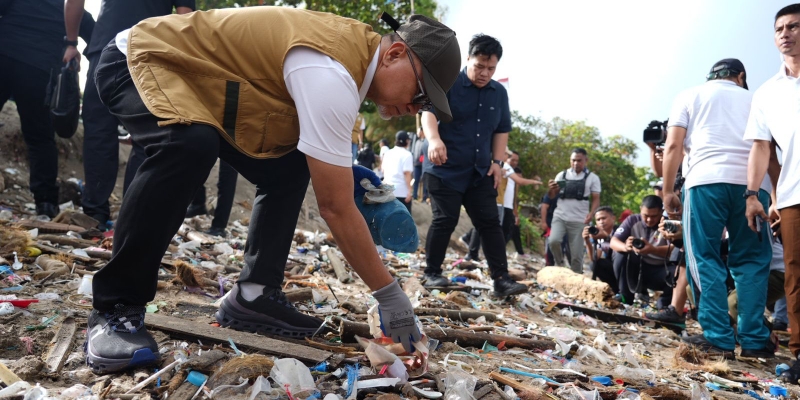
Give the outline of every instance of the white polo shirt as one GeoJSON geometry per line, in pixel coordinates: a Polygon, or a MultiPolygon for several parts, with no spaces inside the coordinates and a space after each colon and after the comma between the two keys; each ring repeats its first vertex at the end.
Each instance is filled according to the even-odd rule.
{"type": "Polygon", "coordinates": [[[504,208],[513,209],[514,196],[516,183],[511,177],[511,175],[515,174],[514,170],[509,164],[505,163],[503,169],[504,175],[504,179],[507,179],[507,183],[505,189],[503,200],[503,204],[504,208]]]}
{"type": "Polygon", "coordinates": [[[782,65],[779,72],[762,85],[754,94],[749,118],[744,138],[750,140],[761,140],[770,141],[774,139],[781,150],[782,162],[782,171],[778,182],[777,193],[777,207],[780,209],[800,204],[800,142],[797,131],[800,126],[800,81],[796,78],[786,75],[786,67],[782,65]]]}
{"type": "MultiPolygon", "coordinates": [[[[747,165],[752,142],[744,139],[744,133],[751,107],[752,93],[728,80],[712,80],[682,92],[676,99],[669,117],[669,125],[687,129],[684,145],[685,153],[683,175],[686,179],[684,186],[688,189],[696,186],[720,183],[747,185],[747,165]]],[[[771,191],[770,181],[766,178],[760,187],[767,191],[771,191]]]]}

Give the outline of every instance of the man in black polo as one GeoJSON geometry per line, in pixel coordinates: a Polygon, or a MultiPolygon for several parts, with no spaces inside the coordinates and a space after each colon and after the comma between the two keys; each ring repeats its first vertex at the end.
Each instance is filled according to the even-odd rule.
{"type": "MultiPolygon", "coordinates": [[[[171,14],[174,8],[179,15],[191,12],[195,9],[195,0],[103,0],[95,29],[91,41],[84,51],[90,62],[83,101],[84,147],[83,151],[85,179],[85,186],[82,196],[82,204],[84,213],[98,220],[102,228],[110,218],[109,198],[114,189],[117,177],[119,144],[118,128],[119,122],[100,101],[94,78],[94,73],[103,49],[118,33],[131,27],[143,19],[158,16],[171,14]]],[[[67,48],[64,54],[64,63],[74,58],[80,60],[80,55],[77,49],[77,24],[80,20],[79,13],[83,10],[85,0],[66,0],[64,8],[67,48]]],[[[145,158],[144,149],[133,141],[125,177],[125,189],[129,185],[139,167],[145,158]]]]}
{"type": "Polygon", "coordinates": [[[450,283],[443,275],[441,267],[451,235],[458,221],[462,203],[482,239],[482,244],[494,284],[494,295],[501,298],[526,292],[527,286],[515,282],[508,276],[504,237],[496,205],[497,187],[502,175],[502,168],[511,122],[507,93],[504,87],[491,79],[502,54],[502,46],[495,38],[480,34],[473,37],[469,45],[467,67],[463,69],[447,95],[453,114],[452,122],[437,124],[436,116],[428,111],[422,114],[422,124],[428,138],[428,157],[425,162],[424,171],[432,204],[433,219],[427,235],[425,286],[444,286],[450,283]]]}
{"type": "MultiPolygon", "coordinates": [[[[9,98],[13,98],[17,105],[23,137],[27,147],[30,170],[30,189],[34,197],[37,214],[55,217],[58,213],[58,188],[56,182],[58,167],[58,154],[48,107],[44,105],[50,75],[61,67],[61,57],[64,47],[64,18],[62,0],[0,0],[0,77],[0,110],[9,98]]],[[[80,25],[80,36],[89,41],[94,23],[92,17],[81,8],[77,14],[76,39],[80,25]]]]}

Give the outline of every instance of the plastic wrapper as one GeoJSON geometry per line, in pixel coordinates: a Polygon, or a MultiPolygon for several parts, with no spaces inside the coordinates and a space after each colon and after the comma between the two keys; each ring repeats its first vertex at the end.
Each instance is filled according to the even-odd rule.
{"type": "MultiPolygon", "coordinates": [[[[429,347],[429,340],[427,336],[424,332],[424,328],[419,319],[415,317],[417,327],[422,334],[418,342],[413,343],[414,349],[411,359],[404,361],[408,371],[410,378],[416,378],[426,373],[428,369],[429,347]]],[[[388,351],[396,355],[401,355],[406,353],[401,343],[395,343],[389,338],[385,336],[380,328],[380,322],[377,304],[376,304],[368,310],[368,323],[370,327],[370,333],[375,339],[369,339],[356,337],[357,341],[366,349],[371,341],[382,346],[388,351]]]]}
{"type": "Polygon", "coordinates": [[[597,390],[587,391],[580,389],[573,385],[567,385],[561,387],[556,391],[556,395],[561,399],[570,400],[598,400],[601,398],[597,390]]]}
{"type": "Polygon", "coordinates": [[[640,365],[634,352],[632,345],[629,343],[622,347],[618,345],[617,357],[626,361],[627,363],[636,368],[640,368],[640,365]]]}
{"type": "Polygon", "coordinates": [[[459,368],[450,368],[447,373],[445,379],[445,387],[447,388],[444,394],[444,400],[453,400],[472,399],[476,384],[477,384],[477,377],[459,368]]]}

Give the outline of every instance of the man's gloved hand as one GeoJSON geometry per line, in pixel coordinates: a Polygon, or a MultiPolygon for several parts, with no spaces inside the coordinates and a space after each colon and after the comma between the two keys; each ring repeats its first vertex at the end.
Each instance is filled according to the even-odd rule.
{"type": "Polygon", "coordinates": [[[378,176],[371,170],[359,165],[354,165],[352,169],[353,170],[354,186],[354,197],[362,196],[367,193],[367,189],[363,187],[361,183],[362,179],[367,178],[373,186],[377,187],[381,186],[382,182],[378,176]]]}
{"type": "Polygon", "coordinates": [[[381,329],[386,336],[391,338],[396,343],[401,343],[407,352],[411,353],[414,349],[412,344],[419,341],[422,336],[417,326],[413,307],[409,299],[400,287],[396,280],[392,283],[374,292],[373,295],[379,303],[378,308],[381,325],[381,329]]]}

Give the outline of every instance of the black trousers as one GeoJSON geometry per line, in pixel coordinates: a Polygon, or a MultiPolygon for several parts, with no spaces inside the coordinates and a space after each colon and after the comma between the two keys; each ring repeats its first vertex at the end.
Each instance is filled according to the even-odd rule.
{"type": "Polygon", "coordinates": [[[619,292],[620,286],[615,274],[613,260],[606,258],[603,258],[594,260],[592,264],[593,278],[606,283],[611,287],[615,294],[619,292]]]}
{"type": "Polygon", "coordinates": [[[633,253],[620,253],[614,252],[612,255],[614,272],[618,285],[619,291],[625,304],[632,304],[634,299],[634,292],[638,283],[640,293],[648,289],[653,290],[663,291],[662,295],[659,299],[657,305],[659,309],[670,305],[673,293],[673,287],[667,284],[667,279],[674,285],[675,266],[671,266],[666,269],[663,264],[650,264],[642,261],[640,256],[633,253]],[[639,280],[640,264],[642,269],[641,278],[641,283],[639,280]]]}
{"type": "Polygon", "coordinates": [[[239,152],[223,139],[214,127],[202,124],[157,126],[159,119],[147,111],[130,77],[125,56],[110,44],[104,50],[97,68],[96,81],[102,101],[130,132],[134,141],[144,148],[147,157],[138,169],[123,201],[115,231],[113,254],[108,264],[95,274],[93,285],[93,307],[103,312],[118,304],[142,306],[154,298],[160,261],[172,238],[182,222],[187,208],[196,192],[205,181],[217,158],[223,159],[257,187],[244,257],[246,265],[238,280],[263,284],[270,288],[279,288],[283,280],[283,271],[294,231],[310,177],[305,156],[297,150],[277,159],[254,159],[239,152]]]}
{"type": "MultiPolygon", "coordinates": [[[[227,226],[234,201],[238,173],[231,165],[224,161],[220,160],[217,187],[217,201],[211,226],[215,228],[223,229],[227,226]]],[[[206,191],[203,185],[197,192],[191,203],[194,206],[205,206],[206,198],[206,191]]]]}
{"type": "MultiPolygon", "coordinates": [[[[82,204],[84,213],[104,222],[110,217],[110,209],[109,198],[114,189],[116,183],[119,164],[119,147],[118,126],[120,122],[101,101],[99,95],[95,77],[96,71],[101,60],[101,52],[90,56],[90,64],[83,98],[82,113],[84,129],[83,159],[85,176],[85,186],[82,196],[82,204]]],[[[126,169],[124,188],[125,193],[134,177],[137,170],[145,158],[144,148],[134,141],[126,169]]]]}
{"type": "Polygon", "coordinates": [[[58,189],[56,182],[58,167],[58,156],[55,139],[55,135],[48,109],[45,105],[46,92],[50,76],[48,72],[0,54],[0,91],[0,110],[8,99],[13,97],[16,103],[21,124],[21,130],[27,147],[30,172],[30,188],[36,203],[45,203],[58,204],[58,189]]]}
{"type": "Polygon", "coordinates": [[[458,222],[461,206],[464,206],[476,229],[480,234],[484,251],[493,280],[506,275],[508,271],[502,228],[499,223],[499,217],[496,202],[497,191],[494,187],[493,177],[485,175],[463,193],[459,192],[444,185],[441,178],[428,173],[424,175],[428,186],[433,216],[426,240],[426,274],[439,274],[443,271],[441,267],[452,234],[458,222]]]}

